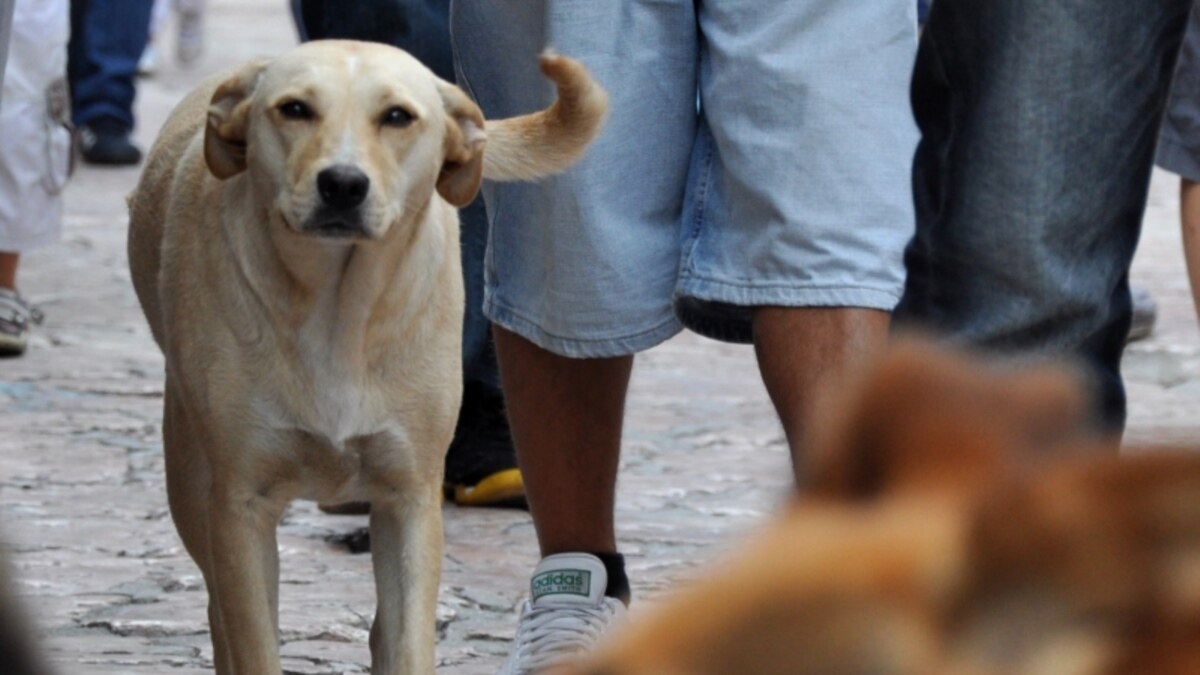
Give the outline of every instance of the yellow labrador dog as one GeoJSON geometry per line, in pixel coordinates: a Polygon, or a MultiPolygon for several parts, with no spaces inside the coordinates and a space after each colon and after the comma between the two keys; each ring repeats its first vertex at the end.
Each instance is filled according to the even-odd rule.
{"type": "Polygon", "coordinates": [[[129,252],[134,284],[155,339],[166,356],[164,436],[169,503],[178,532],[206,578],[216,672],[241,675],[278,675],[278,562],[275,528],[290,500],[369,501],[378,606],[371,634],[372,673],[434,673],[435,612],[442,544],[440,504],[444,455],[452,434],[461,395],[460,338],[463,304],[457,208],[473,200],[482,180],[530,180],[566,169],[598,132],[606,110],[606,96],[579,63],[559,55],[542,55],[541,69],[557,86],[558,100],[544,112],[486,123],[477,105],[401,50],[377,44],[329,41],[306,44],[278,58],[250,64],[200,86],[175,109],[152,149],[140,183],[130,198],[129,252]]]}

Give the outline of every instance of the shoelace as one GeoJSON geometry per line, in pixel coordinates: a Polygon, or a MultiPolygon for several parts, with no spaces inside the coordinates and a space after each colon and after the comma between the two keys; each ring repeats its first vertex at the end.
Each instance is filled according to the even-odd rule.
{"type": "Polygon", "coordinates": [[[597,607],[561,606],[528,609],[520,624],[515,644],[522,667],[521,675],[533,675],[543,668],[563,663],[568,658],[586,650],[595,644],[616,615],[616,611],[612,603],[607,600],[597,607]]]}

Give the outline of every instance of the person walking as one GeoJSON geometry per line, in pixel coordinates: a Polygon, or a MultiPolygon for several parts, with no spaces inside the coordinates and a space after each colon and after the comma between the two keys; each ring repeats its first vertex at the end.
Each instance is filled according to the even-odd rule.
{"type": "Polygon", "coordinates": [[[22,0],[13,14],[6,76],[3,82],[0,107],[0,356],[18,356],[26,352],[32,328],[41,321],[42,315],[18,290],[18,271],[23,253],[58,240],[60,234],[62,210],[61,193],[70,172],[71,143],[65,80],[68,31],[68,0],[22,0]]]}
{"type": "Polygon", "coordinates": [[[454,3],[451,26],[462,83],[492,119],[525,113],[551,102],[554,93],[536,70],[538,52],[556,46],[587,65],[610,94],[610,120],[581,163],[563,175],[536,184],[483,186],[491,222],[484,309],[493,323],[508,411],[541,552],[504,674],[537,672],[588,648],[624,611],[630,586],[616,540],[613,508],[625,397],[634,356],[686,328],[715,339],[754,344],[762,376],[784,428],[798,474],[803,470],[807,418],[833,382],[847,375],[886,343],[890,312],[903,291],[902,249],[914,231],[909,173],[916,137],[905,97],[916,41],[916,4],[909,0],[849,4],[835,0],[594,3],[575,0],[531,0],[519,3],[454,3]]]}

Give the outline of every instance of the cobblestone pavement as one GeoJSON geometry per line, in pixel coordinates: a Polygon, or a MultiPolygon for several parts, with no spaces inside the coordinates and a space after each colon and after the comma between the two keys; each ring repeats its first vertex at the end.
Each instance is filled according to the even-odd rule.
{"type": "MultiPolygon", "coordinates": [[[[68,191],[64,241],[25,259],[23,288],[48,314],[26,358],[0,361],[0,525],[12,555],[20,592],[43,635],[48,652],[61,673],[202,673],[212,668],[205,618],[206,596],[197,570],[179,544],[166,508],[160,441],[162,363],[133,297],[124,251],[126,218],[123,200],[138,171],[82,168],[68,191]]],[[[641,357],[634,372],[619,498],[619,533],[638,597],[651,599],[727,549],[782,501],[789,473],[782,437],[758,378],[751,351],[683,335],[641,357]]],[[[374,603],[369,557],[349,553],[337,540],[366,523],[364,518],[325,516],[309,503],[298,503],[287,515],[280,531],[282,653],[288,674],[366,673],[368,624],[374,603]]],[[[447,508],[445,571],[438,617],[440,673],[493,673],[513,631],[513,611],[537,554],[529,517],[520,512],[447,508]]],[[[1135,266],[1135,280],[1151,288],[1161,306],[1160,324],[1153,338],[1132,348],[1127,361],[1131,407],[1129,438],[1140,442],[1197,440],[1200,423],[1200,339],[1192,313],[1179,249],[1175,189],[1170,176],[1156,175],[1144,242],[1135,266]]],[[[283,0],[211,0],[208,52],[200,70],[179,71],[164,57],[164,71],[143,83],[138,104],[140,140],[147,147],[172,104],[204,74],[258,55],[277,53],[295,41],[283,0]]],[[[171,55],[169,34],[161,55],[171,55]]]]}

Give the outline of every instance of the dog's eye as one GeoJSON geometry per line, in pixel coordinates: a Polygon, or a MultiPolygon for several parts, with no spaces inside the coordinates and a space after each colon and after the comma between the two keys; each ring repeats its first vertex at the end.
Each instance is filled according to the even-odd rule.
{"type": "Polygon", "coordinates": [[[297,120],[306,120],[314,118],[313,112],[309,106],[303,102],[294,100],[279,104],[278,109],[285,118],[297,120]]]}
{"type": "Polygon", "coordinates": [[[398,106],[393,106],[384,112],[381,121],[382,125],[397,127],[405,127],[412,123],[415,119],[413,115],[403,108],[398,106]]]}

